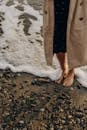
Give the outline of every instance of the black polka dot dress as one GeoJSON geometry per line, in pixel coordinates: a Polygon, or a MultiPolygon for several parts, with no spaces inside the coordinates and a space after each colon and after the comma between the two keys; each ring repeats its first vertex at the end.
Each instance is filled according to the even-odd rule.
{"type": "Polygon", "coordinates": [[[67,51],[66,48],[66,36],[67,22],[68,14],[69,10],[69,6],[70,0],[54,0],[54,14],[55,18],[54,33],[54,40],[53,44],[54,42],[53,47],[53,53],[66,52],[67,51]]]}

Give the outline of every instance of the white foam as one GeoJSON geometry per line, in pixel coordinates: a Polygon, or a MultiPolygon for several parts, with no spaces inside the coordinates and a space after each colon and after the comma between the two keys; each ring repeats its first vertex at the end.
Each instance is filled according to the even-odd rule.
{"type": "MultiPolygon", "coordinates": [[[[31,6],[28,5],[26,1],[24,1],[24,11],[20,11],[15,8],[15,6],[17,6],[19,4],[17,0],[14,1],[15,4],[11,6],[8,7],[4,4],[6,4],[7,0],[3,0],[0,4],[0,10],[1,12],[5,12],[5,21],[3,21],[2,26],[2,27],[4,31],[4,35],[0,37],[0,68],[4,69],[8,67],[9,68],[14,72],[26,72],[30,73],[43,77],[48,77],[54,80],[60,77],[61,71],[60,67],[55,57],[54,58],[53,67],[51,67],[47,66],[45,58],[44,51],[43,39],[39,33],[40,33],[41,27],[43,24],[43,19],[42,15],[40,15],[39,11],[34,10],[31,6]],[[23,14],[24,13],[28,13],[38,18],[35,20],[30,19],[32,23],[31,28],[30,26],[29,32],[31,35],[26,36],[23,31],[23,22],[22,18],[21,20],[18,19],[19,15],[23,14]],[[35,40],[38,39],[42,41],[42,45],[39,41],[35,40]],[[19,22],[20,21],[19,27],[17,23],[19,22]],[[29,41],[33,41],[33,43],[32,43],[29,41]],[[38,34],[36,33],[37,31],[38,33],[38,34]],[[2,48],[7,48],[5,49],[2,48]]],[[[75,70],[75,72],[78,78],[79,82],[83,84],[86,88],[87,86],[87,67],[79,68],[75,70]]]]}

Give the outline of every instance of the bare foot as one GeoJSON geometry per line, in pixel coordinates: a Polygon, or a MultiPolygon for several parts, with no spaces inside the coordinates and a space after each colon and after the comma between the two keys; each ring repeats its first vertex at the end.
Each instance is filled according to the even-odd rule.
{"type": "Polygon", "coordinates": [[[59,61],[61,69],[62,69],[62,73],[59,79],[55,81],[55,82],[59,84],[60,83],[61,83],[63,79],[67,77],[68,71],[68,66],[67,57],[67,53],[65,53],[59,52],[61,53],[57,53],[56,55],[59,61]]]}
{"type": "Polygon", "coordinates": [[[60,84],[62,82],[63,78],[63,71],[62,74],[59,79],[55,81],[56,83],[60,84]]]}
{"type": "Polygon", "coordinates": [[[74,80],[74,76],[75,76],[73,68],[72,70],[70,70],[67,76],[64,81],[63,85],[67,87],[71,86],[73,84],[74,80]]]}
{"type": "Polygon", "coordinates": [[[61,84],[62,80],[66,78],[68,73],[68,67],[67,64],[61,75],[59,79],[55,81],[55,82],[59,84],[60,82],[61,84]]]}

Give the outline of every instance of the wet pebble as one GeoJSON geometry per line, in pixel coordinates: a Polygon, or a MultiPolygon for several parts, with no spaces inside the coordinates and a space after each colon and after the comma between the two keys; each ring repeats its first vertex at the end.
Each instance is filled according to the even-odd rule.
{"type": "Polygon", "coordinates": [[[2,87],[0,85],[0,91],[2,91],[2,87]]]}
{"type": "Polygon", "coordinates": [[[46,110],[43,108],[41,108],[40,111],[43,112],[46,110]]]}

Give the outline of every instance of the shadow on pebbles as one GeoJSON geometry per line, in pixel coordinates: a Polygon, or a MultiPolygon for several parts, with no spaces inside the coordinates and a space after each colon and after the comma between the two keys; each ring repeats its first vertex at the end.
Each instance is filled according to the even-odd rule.
{"type": "Polygon", "coordinates": [[[72,88],[64,88],[61,84],[59,85],[51,81],[50,79],[37,77],[33,75],[25,73],[13,73],[8,69],[4,70],[1,70],[0,73],[0,130],[87,130],[87,89],[82,87],[76,80],[72,88]]]}

